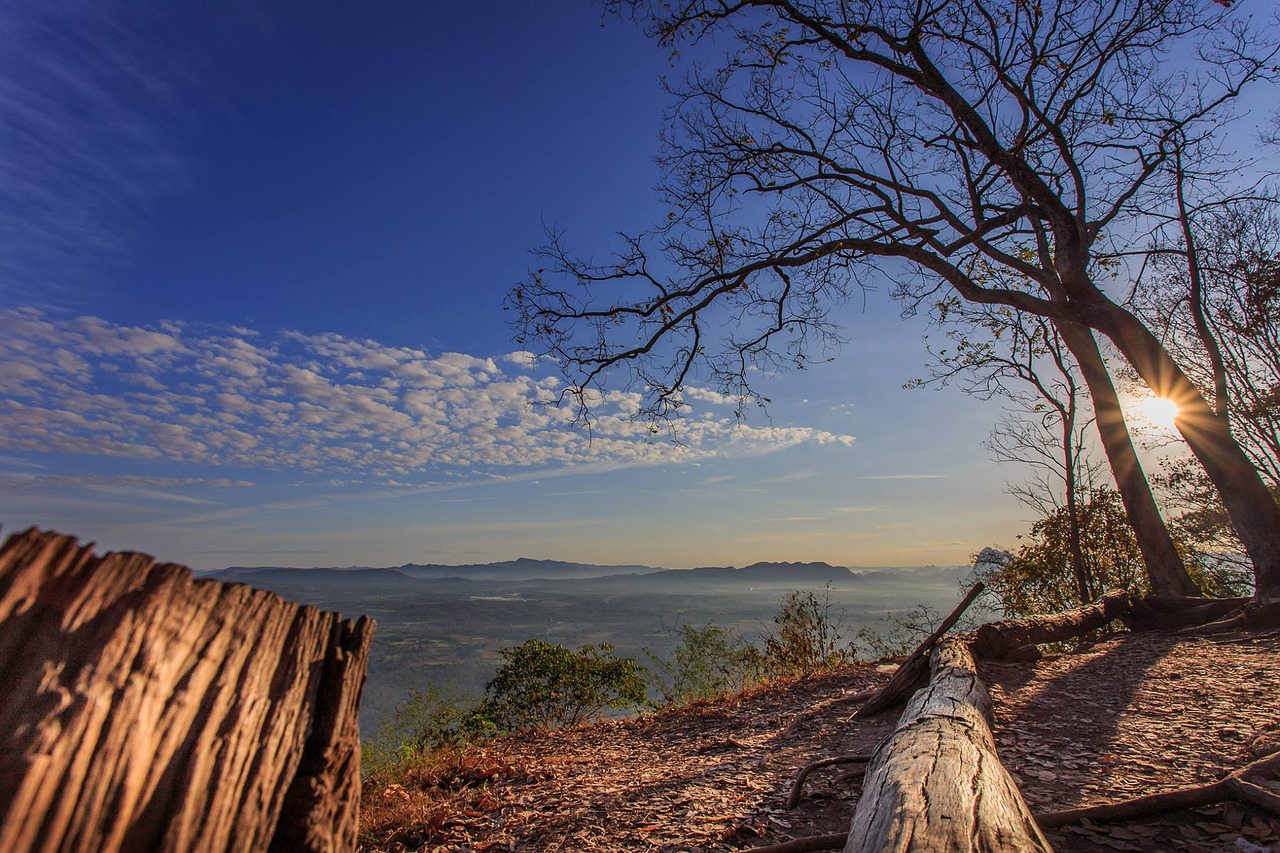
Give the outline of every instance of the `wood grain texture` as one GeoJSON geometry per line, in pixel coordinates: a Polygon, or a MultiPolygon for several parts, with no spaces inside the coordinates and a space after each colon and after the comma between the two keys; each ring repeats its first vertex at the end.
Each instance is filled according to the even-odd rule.
{"type": "Polygon", "coordinates": [[[11,537],[0,549],[0,741],[0,851],[334,851],[354,849],[359,796],[357,712],[374,624],[366,617],[354,622],[243,585],[196,579],[187,568],[128,552],[96,556],[73,538],[32,529],[11,537]]]}
{"type": "Polygon", "coordinates": [[[845,848],[846,853],[867,853],[885,851],[989,851],[993,853],[1026,853],[1050,850],[1013,781],[998,759],[990,727],[991,699],[977,672],[965,638],[942,639],[930,655],[930,682],[911,697],[893,734],[877,749],[868,768],[845,848]]]}

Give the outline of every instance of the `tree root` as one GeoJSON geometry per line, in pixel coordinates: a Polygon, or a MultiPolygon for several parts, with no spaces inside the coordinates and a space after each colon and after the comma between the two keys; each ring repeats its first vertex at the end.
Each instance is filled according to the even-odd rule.
{"type": "Polygon", "coordinates": [[[748,853],[809,853],[813,851],[834,850],[843,848],[848,838],[848,833],[836,833],[833,834],[810,836],[759,848],[752,848],[748,853]]]}
{"type": "Polygon", "coordinates": [[[796,715],[778,736],[780,738],[790,737],[806,722],[828,711],[835,706],[848,703],[862,703],[875,696],[878,691],[874,689],[837,697],[823,701],[812,708],[796,715]]]}
{"type": "Polygon", "coordinates": [[[1280,602],[1265,602],[1251,601],[1217,620],[1183,629],[1177,633],[1193,635],[1208,635],[1245,630],[1271,630],[1280,628],[1280,602]]]}
{"type": "Polygon", "coordinates": [[[1280,816],[1280,795],[1254,782],[1250,777],[1265,776],[1273,779],[1280,775],[1280,754],[1274,754],[1247,765],[1215,783],[1160,793],[1114,803],[1054,812],[1035,817],[1037,824],[1045,829],[1076,823],[1086,820],[1101,822],[1136,819],[1164,812],[1209,805],[1232,799],[1246,802],[1280,816]]]}
{"type": "Polygon", "coordinates": [[[817,769],[847,763],[867,763],[872,759],[870,754],[854,754],[826,758],[814,761],[810,763],[801,769],[793,783],[785,808],[789,810],[795,808],[800,799],[803,786],[809,775],[817,769]]]}

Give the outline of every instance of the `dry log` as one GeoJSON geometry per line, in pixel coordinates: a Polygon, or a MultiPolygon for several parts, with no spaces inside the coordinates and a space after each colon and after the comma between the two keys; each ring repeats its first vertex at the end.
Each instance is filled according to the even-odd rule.
{"type": "Polygon", "coordinates": [[[814,771],[827,767],[850,763],[865,763],[870,761],[871,756],[861,754],[830,757],[813,761],[808,764],[799,771],[793,783],[785,808],[789,810],[795,808],[799,801],[804,784],[807,779],[814,771]]]}
{"type": "Polygon", "coordinates": [[[854,713],[856,717],[864,717],[893,706],[912,693],[925,675],[929,654],[940,639],[957,623],[964,612],[983,591],[985,585],[979,581],[943,621],[911,654],[898,668],[885,686],[854,713]]]}
{"type": "Polygon", "coordinates": [[[70,537],[30,529],[9,539],[0,550],[0,739],[0,851],[333,851],[354,849],[359,799],[357,711],[374,626],[367,617],[354,623],[246,586],[195,579],[189,569],[134,553],[112,553],[99,557],[70,537]]]}
{"type": "Polygon", "coordinates": [[[1050,850],[1011,777],[998,760],[990,727],[991,701],[965,639],[949,638],[941,641],[931,655],[929,684],[912,696],[893,734],[876,750],[864,780],[863,792],[854,814],[845,853],[892,851],[977,851],[1019,853],[1050,850]]]}
{"type": "Polygon", "coordinates": [[[1046,829],[1081,822],[1085,820],[1100,822],[1138,819],[1165,812],[1210,805],[1232,799],[1247,802],[1280,816],[1280,796],[1255,782],[1256,779],[1274,780],[1280,777],[1280,755],[1272,755],[1247,765],[1216,782],[1205,785],[1178,789],[1118,802],[1055,812],[1037,816],[1037,824],[1046,829]]]}
{"type": "Polygon", "coordinates": [[[986,623],[978,628],[972,652],[979,658],[998,659],[1015,650],[1029,645],[1063,641],[1101,628],[1132,611],[1133,603],[1127,592],[1114,590],[1092,604],[1075,610],[1054,614],[986,623]]]}

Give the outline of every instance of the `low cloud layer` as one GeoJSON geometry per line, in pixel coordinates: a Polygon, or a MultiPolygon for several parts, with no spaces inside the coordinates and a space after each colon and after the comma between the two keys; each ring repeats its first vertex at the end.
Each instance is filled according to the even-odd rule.
{"type": "Polygon", "coordinates": [[[489,357],[455,353],[436,354],[333,334],[313,335],[290,332],[269,336],[245,329],[206,329],[173,322],[144,327],[116,325],[94,317],[56,318],[31,309],[0,312],[0,449],[28,453],[60,452],[283,472],[385,486],[415,486],[570,469],[608,469],[761,454],[806,442],[851,444],[852,437],[804,427],[754,427],[736,423],[727,402],[697,388],[686,395],[689,408],[676,443],[654,438],[646,424],[632,421],[640,400],[635,393],[611,392],[595,402],[597,421],[591,436],[569,428],[569,413],[549,405],[562,385],[525,352],[489,357]]]}

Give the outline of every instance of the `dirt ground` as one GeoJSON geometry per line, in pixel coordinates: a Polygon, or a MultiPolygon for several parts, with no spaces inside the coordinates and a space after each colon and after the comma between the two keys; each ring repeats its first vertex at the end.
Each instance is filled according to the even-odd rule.
{"type": "MultiPolygon", "coordinates": [[[[655,853],[705,853],[744,850],[803,836],[845,832],[861,790],[854,764],[834,765],[811,775],[796,809],[784,808],[797,769],[818,758],[869,753],[893,728],[899,710],[853,721],[855,695],[886,680],[892,667],[855,666],[837,673],[631,720],[525,736],[492,744],[438,786],[394,785],[365,791],[364,851],[375,851],[651,851],[655,853]]],[[[995,732],[1002,760],[1014,775],[1033,813],[1107,802],[1213,781],[1280,745],[1280,634],[1200,638],[1150,633],[1127,635],[1072,653],[1048,657],[1034,664],[983,664],[983,674],[995,702],[995,732]]],[[[1280,819],[1252,808],[1229,804],[1169,814],[1149,821],[1069,826],[1047,834],[1057,851],[1280,851],[1280,819]]]]}

